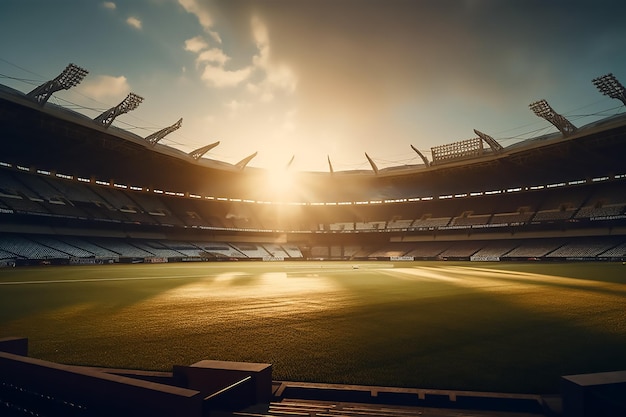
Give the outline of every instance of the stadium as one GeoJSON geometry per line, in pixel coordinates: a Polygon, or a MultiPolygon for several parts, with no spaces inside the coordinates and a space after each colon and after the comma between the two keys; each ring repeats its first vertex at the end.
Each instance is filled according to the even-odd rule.
{"type": "MultiPolygon", "coordinates": [[[[7,415],[96,415],[238,415],[246,416],[321,415],[624,415],[624,363],[623,264],[626,259],[626,112],[576,127],[544,100],[530,104],[532,112],[554,125],[557,131],[504,147],[488,134],[475,130],[476,138],[431,148],[430,160],[415,148],[423,164],[381,168],[365,153],[372,170],[335,171],[329,158],[327,172],[291,172],[287,164],[278,179],[262,169],[247,166],[254,154],[234,165],[204,157],[215,143],[187,153],[158,142],[181,126],[182,120],[144,138],[112,125],[112,121],[139,106],[142,99],[134,94],[94,119],[47,101],[55,92],[78,84],[87,71],[70,64],[60,76],[26,93],[0,85],[0,115],[3,127],[0,181],[0,262],[5,306],[13,306],[9,298],[31,297],[52,310],[63,304],[45,297],[64,297],[62,289],[51,287],[47,295],[27,293],[27,283],[68,285],[77,270],[76,291],[88,291],[90,271],[100,271],[111,280],[133,280],[146,273],[146,287],[135,291],[150,291],[149,277],[168,268],[217,268],[229,283],[212,289],[235,303],[231,313],[245,315],[251,293],[273,287],[303,299],[317,297],[322,277],[331,276],[333,285],[359,288],[351,297],[385,294],[388,304],[410,302],[402,297],[414,287],[383,287],[378,280],[386,275],[405,280],[463,281],[463,271],[472,270],[460,286],[487,286],[528,279],[563,287],[564,293],[594,278],[604,285],[590,292],[608,292],[612,321],[611,344],[590,344],[605,361],[588,365],[576,375],[547,383],[507,385],[508,376],[499,375],[492,380],[449,381],[438,367],[441,378],[430,380],[367,375],[354,368],[330,374],[281,365],[282,357],[268,354],[195,358],[201,361],[188,367],[176,363],[172,373],[161,363],[106,358],[97,347],[103,340],[75,343],[93,354],[84,356],[59,353],[38,334],[29,335],[36,359],[28,357],[28,340],[3,334],[3,383],[0,398],[7,415]],[[105,400],[93,395],[93,389],[112,393],[105,400]],[[564,264],[570,281],[557,281],[564,264]],[[281,379],[272,379],[272,358],[279,358],[274,371],[281,379]],[[135,404],[124,409],[121,400],[135,404]],[[376,274],[376,281],[363,281],[376,274]]],[[[610,74],[592,80],[601,93],[625,103],[624,87],[610,74]]],[[[31,327],[18,325],[29,314],[3,310],[2,333],[31,327]]],[[[327,288],[316,308],[321,312],[339,290],[327,288]]],[[[298,315],[300,304],[285,298],[285,316],[298,315]]],[[[265,343],[240,335],[249,353],[265,343]]],[[[128,350],[155,349],[129,342],[128,350]]],[[[271,312],[259,318],[270,322],[279,318],[271,312]]],[[[163,351],[182,344],[173,335],[174,345],[163,344],[163,351]]],[[[381,375],[393,366],[381,359],[381,375]]],[[[432,307],[443,316],[452,306],[432,307]]],[[[536,296],[526,287],[515,296],[536,296]]],[[[334,350],[333,342],[326,340],[327,350],[334,350]]],[[[175,276],[154,278],[169,282],[175,276]]],[[[182,359],[163,355],[163,361],[182,359]]],[[[156,314],[152,308],[140,314],[156,314]]]]}

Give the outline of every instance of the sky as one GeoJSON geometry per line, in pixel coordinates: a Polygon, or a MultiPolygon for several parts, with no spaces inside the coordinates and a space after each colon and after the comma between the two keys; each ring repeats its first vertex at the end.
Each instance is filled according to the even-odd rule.
{"type": "Polygon", "coordinates": [[[117,117],[114,125],[144,137],[183,119],[182,127],[159,142],[187,152],[217,141],[221,143],[204,157],[234,164],[257,151],[249,166],[271,169],[286,166],[299,171],[329,171],[328,157],[335,171],[369,169],[366,152],[379,168],[423,163],[411,145],[431,159],[431,147],[476,137],[473,128],[492,136],[505,147],[519,141],[557,130],[529,110],[528,104],[544,98],[577,127],[626,110],[620,101],[600,95],[590,80],[611,72],[626,85],[626,4],[621,0],[111,0],[3,0],[0,4],[0,82],[25,93],[56,76],[71,62],[90,71],[79,86],[55,93],[49,102],[70,108],[93,118],[122,101],[130,91],[145,98],[137,110],[117,117]]]}

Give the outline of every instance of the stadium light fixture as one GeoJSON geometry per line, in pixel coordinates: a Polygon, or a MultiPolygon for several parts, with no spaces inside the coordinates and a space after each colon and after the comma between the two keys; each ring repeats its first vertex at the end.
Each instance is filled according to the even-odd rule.
{"type": "Polygon", "coordinates": [[[54,79],[39,86],[27,94],[28,97],[36,101],[39,105],[43,106],[48,100],[54,92],[59,91],[63,89],[67,90],[79,84],[88,73],[88,71],[76,65],[71,63],[63,71],[63,72],[54,79]]]}
{"type": "Polygon", "coordinates": [[[564,117],[554,111],[547,101],[542,99],[529,105],[530,109],[539,117],[543,118],[552,124],[566,137],[575,132],[578,129],[572,124],[564,117]]]}
{"type": "Polygon", "coordinates": [[[611,98],[620,100],[626,106],[626,89],[617,79],[612,73],[610,73],[605,75],[598,77],[592,80],[592,82],[601,93],[611,98]]]}
{"type": "Polygon", "coordinates": [[[145,138],[151,145],[155,145],[159,141],[166,136],[181,127],[183,119],[181,117],[177,122],[172,125],[150,135],[145,138]]]}
{"type": "Polygon", "coordinates": [[[99,116],[94,119],[95,122],[101,124],[104,128],[108,128],[117,116],[131,111],[137,108],[142,101],[144,100],[143,97],[137,95],[131,92],[127,96],[121,103],[114,107],[106,111],[99,116]]]}

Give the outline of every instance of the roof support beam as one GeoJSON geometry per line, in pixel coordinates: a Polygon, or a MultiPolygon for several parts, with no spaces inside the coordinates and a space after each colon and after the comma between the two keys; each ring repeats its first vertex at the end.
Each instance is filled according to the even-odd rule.
{"type": "Polygon", "coordinates": [[[490,136],[475,129],[474,130],[474,131],[481,139],[487,143],[494,153],[498,153],[498,152],[502,151],[503,147],[494,139],[490,136]]]}
{"type": "Polygon", "coordinates": [[[258,152],[254,152],[254,153],[243,159],[236,164],[234,165],[241,170],[243,170],[252,159],[257,156],[258,152]]]}
{"type": "Polygon", "coordinates": [[[214,148],[220,144],[220,141],[218,141],[213,143],[197,149],[187,154],[196,160],[198,160],[199,159],[210,150],[214,148]]]}
{"type": "Polygon", "coordinates": [[[411,145],[410,145],[413,150],[420,156],[423,162],[427,167],[430,166],[430,162],[428,160],[415,146],[411,145]]]}
{"type": "Polygon", "coordinates": [[[373,160],[371,159],[367,153],[365,153],[365,155],[367,159],[370,164],[371,167],[375,174],[378,174],[379,171],[377,166],[373,160]]]}

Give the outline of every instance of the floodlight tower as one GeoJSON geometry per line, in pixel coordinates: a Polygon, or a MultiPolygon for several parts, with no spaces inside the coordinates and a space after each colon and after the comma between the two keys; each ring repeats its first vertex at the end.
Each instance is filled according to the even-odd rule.
{"type": "Polygon", "coordinates": [[[575,132],[578,129],[572,124],[563,116],[555,112],[547,102],[547,101],[542,99],[529,105],[530,109],[539,117],[543,118],[548,121],[552,124],[566,137],[575,132]]]}
{"type": "Polygon", "coordinates": [[[151,145],[155,145],[159,141],[167,135],[178,129],[182,126],[182,117],[177,122],[172,125],[150,135],[145,138],[151,145]]]}
{"type": "Polygon", "coordinates": [[[624,86],[620,83],[612,73],[611,73],[598,77],[592,80],[592,82],[598,89],[603,95],[607,95],[611,98],[620,100],[626,107],[626,90],[624,86]]]}
{"type": "Polygon", "coordinates": [[[193,151],[189,153],[189,157],[190,156],[196,160],[200,159],[200,158],[210,150],[214,148],[220,144],[220,140],[211,144],[204,146],[193,151]]]}
{"type": "Polygon", "coordinates": [[[54,79],[39,86],[27,94],[27,96],[37,102],[41,107],[45,104],[54,92],[59,91],[63,89],[67,90],[79,84],[88,73],[88,71],[71,63],[63,71],[63,72],[54,79]]]}
{"type": "Polygon", "coordinates": [[[131,92],[127,96],[121,103],[114,107],[106,111],[99,116],[94,119],[94,121],[102,125],[105,129],[109,127],[116,117],[120,115],[131,111],[137,108],[142,101],[143,101],[143,97],[137,95],[131,92]]]}

